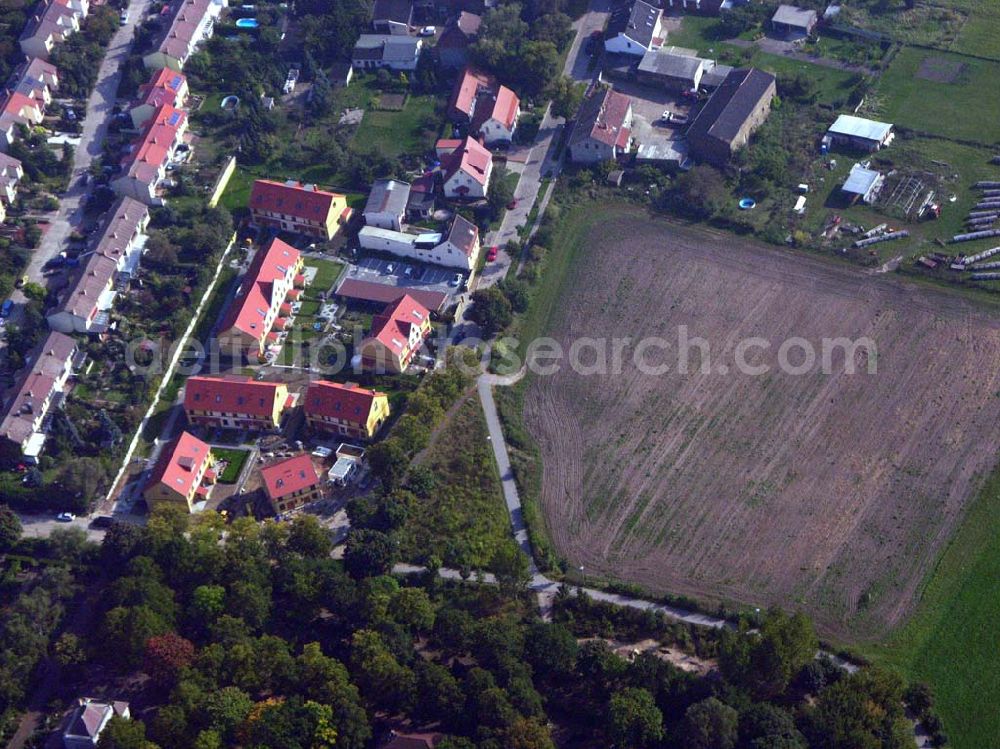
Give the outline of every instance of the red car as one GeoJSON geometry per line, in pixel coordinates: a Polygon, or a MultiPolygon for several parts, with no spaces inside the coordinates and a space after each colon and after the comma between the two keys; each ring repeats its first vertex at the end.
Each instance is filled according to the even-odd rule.
{"type": "Polygon", "coordinates": [[[489,248],[487,255],[487,261],[492,263],[496,259],[498,252],[498,246],[493,246],[489,248]]]}
{"type": "Polygon", "coordinates": [[[515,198],[508,203],[506,207],[509,211],[515,209],[519,201],[515,198]]]}

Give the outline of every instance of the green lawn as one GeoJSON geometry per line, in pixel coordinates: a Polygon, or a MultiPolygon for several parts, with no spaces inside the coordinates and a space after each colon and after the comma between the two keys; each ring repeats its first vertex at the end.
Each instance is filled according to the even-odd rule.
{"type": "Polygon", "coordinates": [[[990,144],[1000,141],[1000,63],[989,62],[961,55],[905,47],[898,54],[882,77],[876,96],[880,115],[888,121],[913,129],[942,136],[990,144]],[[936,71],[945,72],[949,68],[959,71],[953,82],[936,82],[917,76],[925,60],[929,60],[936,71]]]}
{"type": "Polygon", "coordinates": [[[212,447],[212,455],[219,461],[226,461],[227,465],[217,479],[220,484],[234,484],[237,480],[250,454],[247,450],[212,447]]]}
{"type": "Polygon", "coordinates": [[[873,659],[896,668],[910,680],[927,681],[935,691],[937,705],[953,749],[979,749],[997,745],[1000,728],[1000,651],[1000,598],[997,587],[1000,582],[1000,471],[991,477],[929,578],[916,611],[905,626],[889,638],[884,645],[866,647],[864,653],[873,659]]]}
{"type": "MultiPolygon", "coordinates": [[[[346,268],[345,264],[338,261],[313,258],[308,258],[305,264],[318,270],[306,296],[310,298],[320,293],[329,291],[340,278],[346,268]]],[[[312,313],[313,315],[318,309],[318,303],[312,313]]]]}
{"type": "Polygon", "coordinates": [[[952,47],[955,51],[979,55],[996,59],[1000,59],[1000,5],[994,0],[959,0],[969,7],[969,15],[952,47]]]}

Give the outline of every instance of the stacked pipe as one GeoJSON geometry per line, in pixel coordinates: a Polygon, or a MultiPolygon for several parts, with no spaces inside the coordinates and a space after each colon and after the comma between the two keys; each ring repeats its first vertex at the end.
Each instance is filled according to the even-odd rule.
{"type": "Polygon", "coordinates": [[[989,273],[974,273],[970,276],[972,280],[1000,280],[1000,273],[991,272],[989,273]]]}
{"type": "Polygon", "coordinates": [[[974,187],[978,189],[1000,189],[1000,181],[980,181],[975,183],[974,187]]]}
{"type": "Polygon", "coordinates": [[[1000,230],[990,229],[991,230],[986,230],[960,234],[953,236],[951,242],[956,243],[1000,236],[1000,230]]]}
{"type": "Polygon", "coordinates": [[[860,248],[872,245],[878,243],[907,237],[909,236],[909,232],[905,230],[901,230],[866,239],[859,240],[854,242],[854,247],[860,248]]]}
{"type": "Polygon", "coordinates": [[[971,268],[966,269],[975,272],[994,269],[1000,269],[1000,261],[992,261],[994,262],[983,263],[971,268]]]}
{"type": "Polygon", "coordinates": [[[1000,245],[970,256],[964,257],[961,262],[967,266],[984,260],[1000,252],[1000,245]]]}

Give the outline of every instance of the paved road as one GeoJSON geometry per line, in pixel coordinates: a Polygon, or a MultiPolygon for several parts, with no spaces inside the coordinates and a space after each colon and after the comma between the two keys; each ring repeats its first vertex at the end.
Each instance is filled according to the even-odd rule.
{"type": "Polygon", "coordinates": [[[71,522],[56,521],[54,513],[38,515],[17,513],[22,524],[24,538],[47,538],[55,530],[59,529],[78,528],[86,532],[88,539],[100,543],[103,539],[106,531],[90,527],[91,518],[84,516],[79,517],[71,522]]]}
{"type": "MultiPolygon", "coordinates": [[[[75,150],[72,177],[68,191],[60,197],[60,205],[38,247],[32,254],[25,272],[33,282],[45,284],[42,268],[45,263],[64,249],[69,235],[83,223],[83,199],[89,190],[82,183],[78,175],[88,169],[101,155],[108,126],[111,120],[124,64],[131,48],[136,25],[145,17],[150,0],[132,0],[129,4],[129,21],[118,29],[111,41],[99,70],[97,83],[87,103],[79,144],[75,150]]],[[[24,304],[27,300],[19,290],[11,296],[17,306],[24,304]]]]}
{"type": "Polygon", "coordinates": [[[572,24],[576,34],[566,59],[563,73],[579,82],[590,82],[596,75],[599,70],[590,68],[591,57],[583,50],[586,40],[593,32],[604,29],[610,15],[611,5],[610,0],[592,0],[588,11],[572,24]]]}

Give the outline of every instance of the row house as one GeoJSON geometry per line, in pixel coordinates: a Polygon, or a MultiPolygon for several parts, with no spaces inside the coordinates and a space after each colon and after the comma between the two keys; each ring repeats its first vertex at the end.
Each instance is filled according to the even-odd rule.
{"type": "Polygon", "coordinates": [[[164,103],[145,124],[142,136],[132,146],[130,152],[122,161],[123,174],[112,182],[112,188],[117,194],[131,197],[149,205],[157,204],[156,187],[166,174],[166,168],[174,156],[177,148],[182,142],[188,126],[186,112],[164,103]]]}
{"type": "Polygon", "coordinates": [[[249,202],[253,223],[259,227],[288,232],[328,241],[334,237],[340,228],[349,218],[350,212],[344,195],[319,189],[316,185],[290,180],[283,182],[261,179],[254,182],[249,202]]]}
{"type": "Polygon", "coordinates": [[[369,371],[381,373],[387,372],[400,373],[406,370],[431,332],[430,312],[410,296],[405,294],[373,318],[369,336],[362,341],[359,348],[363,368],[369,371]]]}
{"type": "Polygon", "coordinates": [[[177,72],[181,71],[188,58],[195,52],[199,44],[213,35],[215,22],[222,10],[227,4],[227,0],[182,0],[175,5],[176,11],[160,42],[155,50],[145,55],[143,59],[144,66],[151,70],[169,68],[177,72]]]}
{"type": "Polygon", "coordinates": [[[79,31],[82,22],[89,12],[89,0],[43,0],[35,8],[19,39],[19,44],[22,52],[30,57],[47,59],[57,44],[63,42],[71,35],[79,31]]]}
{"type": "Polygon", "coordinates": [[[60,405],[64,396],[64,388],[71,375],[77,348],[73,338],[55,331],[49,333],[39,350],[29,359],[27,372],[20,381],[13,397],[6,403],[0,423],[0,453],[7,462],[22,459],[35,463],[45,444],[48,419],[51,409],[60,405]]]}
{"type": "Polygon", "coordinates": [[[308,387],[305,398],[304,413],[308,427],[314,431],[361,440],[371,440],[389,417],[390,412],[387,394],[378,391],[364,388],[351,384],[342,384],[325,381],[313,381],[308,387]]]}
{"type": "Polygon", "coordinates": [[[169,68],[163,68],[154,72],[148,82],[140,86],[137,99],[129,111],[134,127],[138,129],[155,116],[157,110],[166,105],[178,109],[184,106],[187,99],[189,90],[185,75],[169,68]]]}
{"type": "Polygon", "coordinates": [[[260,472],[265,493],[274,511],[278,515],[293,511],[322,498],[322,484],[309,455],[301,454],[263,467],[260,472]]]}
{"type": "Polygon", "coordinates": [[[21,162],[17,159],[0,152],[0,222],[5,221],[7,207],[13,204],[16,199],[19,182],[23,177],[23,170],[21,162]]]}
{"type": "Polygon", "coordinates": [[[222,350],[240,354],[252,361],[264,356],[268,343],[278,338],[272,331],[282,312],[284,303],[289,296],[295,297],[299,293],[295,287],[304,285],[304,278],[300,275],[303,260],[299,251],[275,237],[266,249],[258,251],[245,275],[239,291],[222,323],[217,337],[222,350]]]}
{"type": "Polygon", "coordinates": [[[141,257],[149,215],[147,207],[143,203],[124,196],[109,210],[107,222],[75,281],[57,305],[46,317],[51,329],[65,333],[103,333],[107,328],[109,311],[113,305],[120,281],[132,275],[141,257]]]}
{"type": "Polygon", "coordinates": [[[216,478],[212,470],[215,460],[209,445],[185,430],[177,439],[165,446],[144,489],[143,496],[151,513],[162,507],[180,507],[191,513],[197,504],[207,499],[216,478]]]}
{"type": "Polygon", "coordinates": [[[217,428],[224,428],[257,431],[273,431],[279,428],[284,414],[294,403],[294,399],[289,395],[287,385],[277,382],[257,381],[249,377],[230,375],[222,377],[192,376],[187,379],[184,390],[184,410],[189,424],[217,428]]]}
{"type": "Polygon", "coordinates": [[[58,76],[56,68],[50,63],[39,58],[29,58],[17,68],[12,75],[0,100],[0,151],[6,151],[16,138],[18,125],[30,126],[41,123],[46,109],[51,102],[53,93],[58,86],[58,76]]]}

